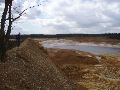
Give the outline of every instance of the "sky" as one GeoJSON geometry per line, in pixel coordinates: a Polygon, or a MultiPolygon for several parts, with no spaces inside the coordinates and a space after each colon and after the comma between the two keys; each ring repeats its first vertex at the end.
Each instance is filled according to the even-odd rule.
{"type": "MultiPolygon", "coordinates": [[[[17,7],[17,9],[15,10],[13,10],[13,15],[14,17],[18,16],[18,13],[16,11],[22,12],[25,9],[31,6],[33,6],[35,5],[36,7],[27,10],[25,14],[18,20],[13,24],[14,28],[12,31],[12,34],[16,34],[16,33],[20,32],[23,34],[65,34],[86,33],[90,33],[88,34],[94,33],[92,34],[101,33],[120,33],[120,0],[33,0],[14,0],[13,5],[13,7],[17,7]],[[36,5],[40,4],[42,5],[38,6],[36,5]]],[[[4,0],[0,0],[0,14],[1,16],[4,6],[4,0]]]]}

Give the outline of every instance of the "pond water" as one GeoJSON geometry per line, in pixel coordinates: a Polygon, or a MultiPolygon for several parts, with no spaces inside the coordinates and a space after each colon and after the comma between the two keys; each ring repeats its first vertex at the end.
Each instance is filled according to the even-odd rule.
{"type": "Polygon", "coordinates": [[[120,54],[120,45],[114,45],[103,43],[99,44],[89,43],[82,43],[70,41],[64,40],[46,40],[48,41],[43,41],[42,45],[47,48],[55,48],[66,49],[70,49],[83,51],[95,54],[100,54],[109,53],[116,54],[120,54]]]}

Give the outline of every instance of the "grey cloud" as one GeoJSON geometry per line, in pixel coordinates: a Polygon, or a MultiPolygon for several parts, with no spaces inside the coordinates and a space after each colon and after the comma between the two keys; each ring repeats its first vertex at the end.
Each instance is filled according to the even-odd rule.
{"type": "Polygon", "coordinates": [[[40,15],[41,17],[42,12],[41,14],[41,11],[36,9],[35,11],[35,9],[31,9],[29,14],[27,14],[28,19],[37,19],[40,15]]]}
{"type": "Polygon", "coordinates": [[[26,1],[22,0],[14,0],[13,5],[13,7],[17,9],[12,11],[15,12],[13,13],[21,12],[23,7],[23,3],[26,1]],[[16,8],[16,7],[17,7],[18,8],[16,8]],[[18,12],[16,12],[16,11],[17,11],[18,12]]]}
{"type": "MultiPolygon", "coordinates": [[[[68,3],[63,0],[62,2],[61,2],[53,8],[51,9],[54,9],[53,15],[51,19],[58,18],[58,17],[63,20],[63,21],[68,23],[69,24],[65,24],[61,22],[58,23],[58,24],[51,22],[51,24],[47,24],[46,26],[42,26],[48,28],[51,27],[55,30],[55,33],[88,33],[98,33],[115,32],[120,32],[120,11],[116,13],[110,9],[108,9],[108,5],[111,5],[111,9],[114,2],[115,3],[119,3],[120,5],[120,0],[79,0],[84,3],[84,7],[77,7],[78,8],[80,9],[75,10],[77,9],[73,9],[76,8],[76,7],[72,7],[72,4],[75,4],[73,3],[68,3]],[[88,3],[93,3],[90,5],[97,5],[99,4],[100,6],[93,7],[91,6],[87,6],[88,3]],[[109,18],[109,20],[102,17],[104,16],[109,18]],[[102,2],[103,4],[104,2],[104,6],[102,6],[102,2]],[[71,23],[74,22],[75,24],[75,25],[71,23]],[[102,10],[101,8],[102,7],[102,10]]],[[[37,9],[31,9],[29,15],[27,15],[28,19],[32,19],[41,18],[43,14],[44,15],[41,11],[36,8],[37,9]]],[[[120,8],[119,6],[118,8],[120,8]]],[[[19,6],[19,3],[18,4],[19,6]]],[[[49,6],[49,3],[48,4],[49,6]]]]}
{"type": "Polygon", "coordinates": [[[28,32],[24,32],[26,31],[21,27],[17,25],[16,25],[12,31],[12,34],[18,34],[20,32],[22,34],[26,33],[28,32]]]}
{"type": "Polygon", "coordinates": [[[103,0],[106,2],[112,3],[116,2],[120,2],[120,0],[103,0]]]}
{"type": "Polygon", "coordinates": [[[4,0],[0,0],[0,3],[4,3],[6,1],[4,0]]]}
{"type": "Polygon", "coordinates": [[[82,12],[73,14],[66,13],[66,20],[71,21],[73,21],[77,23],[79,27],[84,28],[89,28],[95,26],[97,26],[100,21],[99,18],[95,18],[96,16],[92,14],[92,13],[88,15],[88,13],[87,12],[83,14],[82,12]]]}
{"type": "MultiPolygon", "coordinates": [[[[105,6],[103,11],[101,12],[98,11],[102,9],[98,8],[94,8],[92,9],[86,8],[80,9],[80,11],[72,11],[74,12],[67,11],[65,8],[67,7],[64,4],[63,7],[58,8],[58,12],[60,10],[62,10],[62,12],[64,15],[64,20],[66,20],[68,22],[76,22],[77,24],[76,28],[83,28],[84,31],[84,28],[89,28],[87,29],[89,33],[90,31],[91,33],[91,31],[100,33],[109,31],[110,30],[112,31],[113,29],[113,32],[115,27],[120,27],[120,12],[116,13],[111,11],[112,10],[107,9],[107,6],[108,6],[110,1],[111,1],[111,7],[113,2],[117,2],[120,3],[120,0],[107,0],[105,1],[103,1],[108,3],[104,5],[106,5],[106,6],[105,6]],[[103,15],[110,18],[112,20],[106,20],[102,18],[102,16],[103,15]],[[99,14],[100,12],[102,15],[101,16],[97,17],[96,14],[97,13],[99,14]],[[104,25],[109,24],[107,23],[110,23],[110,25],[103,27],[105,26],[104,25]],[[102,25],[100,24],[105,24],[103,25],[102,25]]],[[[86,0],[84,1],[82,0],[83,2],[88,1],[88,2],[91,1],[91,3],[97,0],[86,0]]],[[[118,31],[119,32],[120,32],[119,28],[118,31]]],[[[96,2],[95,4],[97,4],[96,2]]]]}
{"type": "Polygon", "coordinates": [[[70,28],[71,27],[67,27],[69,26],[62,24],[58,24],[60,25],[53,25],[53,27],[57,30],[66,30],[70,28]]]}
{"type": "MultiPolygon", "coordinates": [[[[111,19],[109,22],[111,23],[111,27],[120,27],[120,11],[116,13],[112,11],[108,10],[107,10],[102,13],[111,19]]],[[[120,7],[119,6],[119,8],[120,8],[120,7]]]]}

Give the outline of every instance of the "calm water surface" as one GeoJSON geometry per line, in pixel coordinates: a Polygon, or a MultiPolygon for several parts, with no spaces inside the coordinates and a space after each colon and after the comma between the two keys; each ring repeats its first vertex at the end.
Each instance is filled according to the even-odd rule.
{"type": "Polygon", "coordinates": [[[98,44],[88,43],[80,43],[76,42],[78,43],[74,42],[76,43],[72,42],[73,43],[69,42],[65,42],[63,41],[57,42],[59,41],[55,42],[57,41],[49,41],[47,42],[46,40],[44,43],[43,41],[43,46],[47,48],[55,48],[66,49],[70,49],[83,51],[88,52],[95,54],[100,54],[109,53],[116,54],[120,54],[120,46],[118,45],[114,46],[116,45],[105,44],[107,45],[102,44],[98,44]]]}

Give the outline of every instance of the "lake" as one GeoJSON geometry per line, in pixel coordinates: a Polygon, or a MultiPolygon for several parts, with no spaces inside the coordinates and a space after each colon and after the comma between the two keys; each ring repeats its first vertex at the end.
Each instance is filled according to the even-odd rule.
{"type": "Polygon", "coordinates": [[[42,45],[46,48],[54,48],[67,49],[78,50],[88,52],[94,54],[102,54],[107,53],[116,54],[120,54],[120,45],[119,44],[117,45],[113,45],[104,43],[104,42],[100,44],[96,44],[91,42],[92,43],[83,43],[75,42],[70,40],[66,40],[60,39],[62,40],[47,40],[42,42],[42,45]]]}

